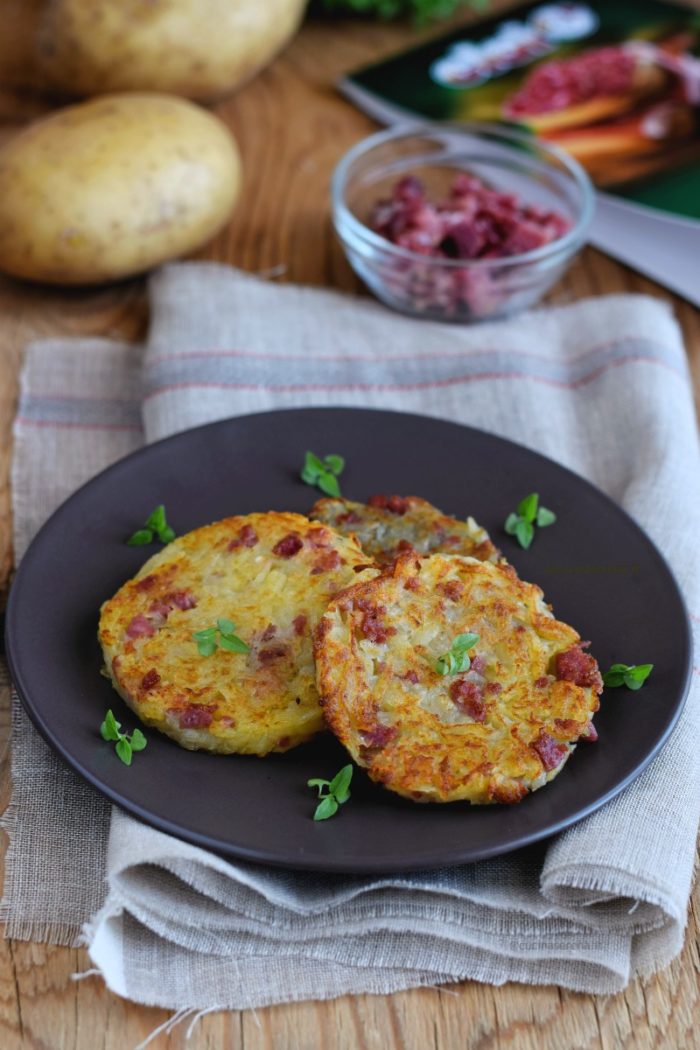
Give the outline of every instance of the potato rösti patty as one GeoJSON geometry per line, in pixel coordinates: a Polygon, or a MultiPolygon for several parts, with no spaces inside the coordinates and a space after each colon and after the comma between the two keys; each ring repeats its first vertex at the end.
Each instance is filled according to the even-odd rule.
{"type": "Polygon", "coordinates": [[[117,691],[146,725],[156,728],[189,749],[258,754],[286,750],[306,740],[324,727],[316,689],[311,634],[331,598],[341,589],[367,576],[359,570],[369,562],[355,541],[336,535],[332,530],[297,514],[270,512],[225,519],[183,535],[155,555],[102,608],[99,635],[108,672],[117,691]],[[215,628],[219,619],[233,621],[235,633],[249,648],[248,652],[232,652],[218,644],[210,655],[202,655],[193,634],[215,628]]]}
{"type": "Polygon", "coordinates": [[[355,535],[364,551],[380,564],[389,564],[398,554],[411,548],[423,554],[439,552],[469,556],[485,561],[499,562],[500,553],[489,538],[488,533],[470,516],[466,521],[447,516],[427,501],[415,496],[408,497],[379,495],[373,496],[364,504],[344,499],[322,498],[310,509],[309,517],[323,522],[344,535],[355,535]]]}
{"type": "Polygon", "coordinates": [[[512,568],[460,556],[404,554],[378,576],[341,592],[321,619],[314,641],[318,687],[327,724],[369,776],[393,791],[415,800],[442,802],[465,800],[475,803],[515,802],[552,779],[561,769],[578,739],[596,737],[591,721],[602,685],[596,661],[584,651],[577,631],[554,618],[538,587],[520,580],[512,568]],[[439,673],[457,638],[466,634],[478,635],[460,672],[439,673]]]}

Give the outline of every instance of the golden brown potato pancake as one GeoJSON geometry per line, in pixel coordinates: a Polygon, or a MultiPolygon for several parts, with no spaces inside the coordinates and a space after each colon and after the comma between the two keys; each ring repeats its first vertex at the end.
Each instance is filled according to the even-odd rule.
{"type": "Polygon", "coordinates": [[[364,551],[380,564],[389,564],[402,552],[413,549],[423,554],[437,552],[466,555],[485,561],[497,562],[501,556],[484,529],[471,517],[461,520],[446,515],[426,500],[413,496],[406,497],[378,495],[372,497],[364,504],[344,499],[322,498],[310,509],[309,518],[324,522],[345,536],[355,535],[364,551]]]}
{"type": "Polygon", "coordinates": [[[161,731],[188,749],[259,754],[293,748],[323,728],[312,653],[312,632],[331,598],[342,588],[360,579],[369,561],[356,542],[298,514],[270,512],[226,519],[182,535],[154,556],[102,608],[99,631],[107,671],[117,691],[145,724],[161,731]],[[236,633],[250,648],[242,654],[217,647],[211,655],[202,655],[192,634],[215,627],[218,619],[232,620],[236,633]]]}
{"type": "Polygon", "coordinates": [[[555,619],[539,588],[519,580],[513,568],[458,556],[404,554],[378,576],[356,584],[332,600],[317,629],[314,646],[318,686],[327,724],[369,776],[393,791],[415,800],[442,802],[465,800],[475,803],[515,802],[553,778],[561,769],[580,738],[596,739],[591,720],[602,685],[596,661],[584,651],[577,631],[555,619]],[[449,652],[460,634],[477,634],[468,671],[438,674],[437,662],[449,652]]]}

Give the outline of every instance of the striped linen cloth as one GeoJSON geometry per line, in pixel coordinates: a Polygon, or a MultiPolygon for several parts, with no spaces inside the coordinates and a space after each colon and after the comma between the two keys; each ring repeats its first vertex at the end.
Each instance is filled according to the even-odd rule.
{"type": "MultiPolygon", "coordinates": [[[[700,697],[695,685],[671,742],[632,786],[594,815],[549,842],[494,860],[441,871],[381,878],[321,877],[229,862],[150,829],[109,806],[54,758],[15,704],[13,735],[13,799],[3,823],[11,835],[3,909],[9,936],[72,943],[81,935],[110,988],[136,1001],[178,1009],[236,1008],[367,991],[377,993],[468,978],[495,983],[516,980],[602,993],[620,991],[632,976],[665,966],[682,948],[700,809],[700,697]]],[[[144,443],[201,423],[238,414],[309,404],[394,408],[468,423],[528,444],[586,476],[626,507],[667,554],[692,609],[700,609],[697,538],[700,533],[699,462],[692,392],[678,328],[666,305],[642,296],[614,296],[536,312],[497,324],[460,328],[400,318],[374,303],[323,291],[275,285],[214,264],[178,264],[160,271],[151,281],[152,321],[145,349],[97,340],[43,342],[28,349],[16,426],[13,482],[17,556],[55,505],[101,468],[144,443]]]]}

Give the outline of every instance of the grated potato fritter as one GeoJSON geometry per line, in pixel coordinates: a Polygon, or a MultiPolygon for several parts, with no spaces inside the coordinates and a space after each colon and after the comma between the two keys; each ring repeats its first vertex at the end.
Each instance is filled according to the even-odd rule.
{"type": "Polygon", "coordinates": [[[446,515],[427,501],[415,496],[372,496],[365,505],[345,499],[323,498],[318,500],[309,512],[309,518],[323,522],[345,536],[355,535],[363,550],[380,564],[389,564],[399,554],[411,548],[422,554],[439,552],[469,556],[485,561],[498,562],[502,557],[484,529],[471,517],[463,521],[446,515]]]}
{"type": "Polygon", "coordinates": [[[225,519],[181,536],[154,556],[102,608],[99,631],[107,671],[117,691],[145,724],[161,731],[186,748],[263,755],[292,748],[324,728],[315,682],[311,635],[330,599],[342,588],[376,573],[356,542],[298,514],[270,512],[225,519]],[[211,656],[201,656],[192,633],[210,628],[221,618],[233,621],[236,633],[251,649],[246,655],[218,648],[211,656]]]}
{"type": "Polygon", "coordinates": [[[413,800],[441,802],[467,800],[473,803],[516,802],[552,779],[561,769],[580,738],[596,739],[591,720],[602,685],[597,665],[573,628],[555,619],[538,586],[520,581],[513,568],[459,556],[435,554],[423,557],[405,553],[377,577],[355,584],[333,599],[317,630],[314,642],[318,687],[327,724],[372,779],[413,800]],[[478,634],[468,670],[455,674],[439,675],[435,663],[449,651],[457,635],[478,634]]]}

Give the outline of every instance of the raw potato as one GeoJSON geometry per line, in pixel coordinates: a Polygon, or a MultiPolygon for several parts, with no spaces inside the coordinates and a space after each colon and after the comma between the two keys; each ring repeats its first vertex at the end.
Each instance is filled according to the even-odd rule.
{"type": "Polygon", "coordinates": [[[196,98],[211,98],[232,91],[267,64],[298,29],[307,0],[50,0],[38,34],[38,61],[53,87],[81,96],[128,90],[164,91],[196,98]]]}
{"type": "Polygon", "coordinates": [[[142,272],[166,260],[192,252],[210,239],[229,218],[240,186],[240,163],[237,147],[221,120],[184,99],[152,94],[125,94],[104,97],[61,110],[31,125],[0,150],[0,270],[21,277],[60,284],[99,283],[142,272]]]}

